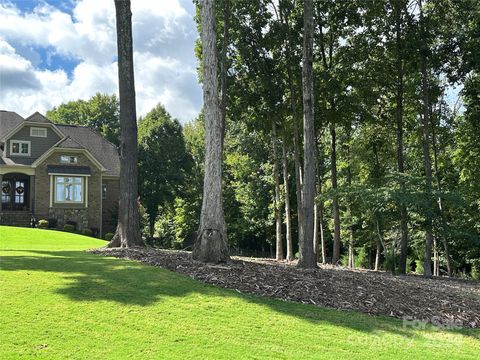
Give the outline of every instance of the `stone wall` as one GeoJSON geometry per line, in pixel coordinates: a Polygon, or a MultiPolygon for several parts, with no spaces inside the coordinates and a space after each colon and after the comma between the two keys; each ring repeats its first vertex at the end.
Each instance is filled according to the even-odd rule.
{"type": "Polygon", "coordinates": [[[106,197],[107,198],[103,200],[102,211],[103,222],[102,227],[103,231],[103,235],[110,232],[114,233],[116,229],[118,213],[119,189],[119,180],[103,179],[103,183],[107,186],[106,197]]]}

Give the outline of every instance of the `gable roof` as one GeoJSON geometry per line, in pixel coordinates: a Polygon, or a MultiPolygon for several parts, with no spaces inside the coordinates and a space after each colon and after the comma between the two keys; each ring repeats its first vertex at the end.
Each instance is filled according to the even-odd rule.
{"type": "Polygon", "coordinates": [[[120,176],[120,162],[117,147],[103,138],[99,133],[87,127],[71,125],[64,125],[58,124],[57,126],[61,132],[81,146],[86,149],[107,169],[104,175],[111,176],[120,176]]]}
{"type": "Polygon", "coordinates": [[[5,135],[11,131],[24,121],[24,120],[21,116],[14,112],[2,110],[0,110],[0,140],[5,135]]]}
{"type": "Polygon", "coordinates": [[[77,141],[73,139],[69,136],[67,136],[61,140],[55,145],[53,146],[60,148],[69,148],[80,149],[84,149],[86,148],[77,141]]]}
{"type": "Polygon", "coordinates": [[[37,111],[25,119],[25,121],[41,123],[45,123],[50,124],[53,123],[44,116],[37,111]]]}

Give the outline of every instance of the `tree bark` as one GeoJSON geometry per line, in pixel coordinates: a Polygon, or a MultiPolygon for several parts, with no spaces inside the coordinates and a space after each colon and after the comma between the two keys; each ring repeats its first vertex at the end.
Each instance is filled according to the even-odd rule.
{"type": "MultiPolygon", "coordinates": [[[[326,253],[324,233],[324,225],[323,220],[324,216],[324,204],[322,199],[315,199],[315,207],[317,219],[316,222],[318,221],[318,229],[315,233],[317,240],[315,241],[316,245],[315,249],[320,252],[316,254],[318,260],[320,255],[322,264],[326,264],[326,253]],[[318,246],[318,239],[320,240],[320,244],[318,246]]],[[[322,194],[323,181],[324,167],[324,153],[321,144],[321,136],[317,136],[317,159],[318,157],[317,166],[317,196],[322,194]]]]}
{"type": "MultiPolygon", "coordinates": [[[[397,170],[401,177],[400,182],[401,193],[405,194],[405,185],[403,175],[405,173],[404,164],[403,126],[403,108],[404,90],[403,47],[402,31],[401,27],[402,21],[402,10],[399,1],[395,1],[396,25],[396,58],[397,83],[396,86],[396,109],[395,113],[396,119],[397,165],[397,170]]],[[[400,246],[399,271],[400,274],[405,274],[406,272],[408,245],[408,228],[407,224],[408,220],[408,215],[406,207],[401,201],[398,206],[400,217],[400,229],[401,233],[400,246]]]]}
{"type": "MultiPolygon", "coordinates": [[[[446,223],[444,215],[443,207],[443,203],[441,193],[442,189],[441,188],[440,177],[438,165],[438,153],[436,135],[436,130],[435,132],[436,125],[432,122],[432,143],[434,163],[434,173],[438,195],[438,205],[440,213],[440,217],[442,226],[441,233],[440,237],[444,248],[447,265],[447,273],[450,278],[453,274],[453,266],[446,234],[446,223]]],[[[439,115],[441,120],[441,108],[440,106],[439,115]]]]}
{"type": "Polygon", "coordinates": [[[220,60],[220,108],[222,128],[222,147],[224,141],[226,121],[227,94],[227,52],[229,39],[230,13],[230,0],[224,0],[223,14],[223,18],[224,24],[220,60]]]}
{"type": "Polygon", "coordinates": [[[107,246],[111,247],[122,247],[143,246],[144,244],[140,235],[138,193],[138,173],[137,124],[134,77],[131,13],[129,0],[115,0],[117,37],[119,89],[120,117],[121,138],[120,143],[120,191],[118,224],[114,238],[107,246]]]}
{"type": "Polygon", "coordinates": [[[309,268],[313,268],[317,267],[317,263],[313,247],[313,218],[315,187],[315,140],[314,117],[314,89],[313,66],[313,36],[314,32],[313,17],[313,1],[309,0],[304,0],[303,4],[304,14],[303,58],[302,77],[303,98],[304,156],[304,178],[302,195],[303,205],[303,237],[301,247],[301,256],[298,263],[298,267],[309,268]]]}
{"type": "MultiPolygon", "coordinates": [[[[421,0],[419,0],[420,16],[420,23],[423,40],[420,53],[422,84],[423,116],[421,116],[423,163],[424,167],[425,183],[425,194],[429,202],[432,196],[432,171],[430,155],[430,117],[429,92],[427,65],[427,56],[426,31],[421,0]]],[[[430,209],[427,209],[425,216],[425,248],[424,271],[424,277],[432,277],[432,272],[431,268],[432,264],[431,258],[432,254],[433,235],[432,226],[432,217],[430,209]]]]}
{"type": "Polygon", "coordinates": [[[205,158],[203,198],[198,235],[191,256],[198,261],[217,263],[229,260],[227,237],[227,231],[224,216],[222,194],[222,148],[223,130],[219,100],[218,85],[218,64],[216,44],[215,15],[215,0],[204,0],[200,2],[202,31],[201,32],[203,67],[203,89],[205,124],[205,158]]]}
{"type": "Polygon", "coordinates": [[[336,265],[339,261],[340,257],[340,215],[339,208],[338,195],[336,192],[338,187],[337,178],[337,167],[336,144],[336,134],[335,123],[333,120],[330,126],[331,144],[331,175],[332,189],[334,192],[332,200],[332,206],[334,225],[333,247],[332,264],[336,265]]]}
{"type": "Polygon", "coordinates": [[[283,244],[282,237],[282,218],[281,214],[280,183],[280,178],[278,161],[277,144],[276,126],[274,121],[272,121],[272,138],[273,160],[273,167],[275,188],[274,207],[275,218],[276,228],[276,261],[284,260],[283,244]]]}
{"type": "Polygon", "coordinates": [[[282,142],[282,151],[283,173],[284,184],[285,196],[285,208],[286,230],[287,254],[286,258],[289,262],[294,260],[293,248],[292,229],[291,220],[290,197],[290,189],[288,175],[288,161],[286,149],[286,140],[284,134],[284,138],[282,142]]]}

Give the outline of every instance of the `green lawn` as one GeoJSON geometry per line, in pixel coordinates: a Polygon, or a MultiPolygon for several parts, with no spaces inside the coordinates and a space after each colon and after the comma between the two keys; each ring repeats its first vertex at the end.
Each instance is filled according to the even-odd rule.
{"type": "Polygon", "coordinates": [[[53,231],[0,227],[0,358],[89,359],[273,359],[398,359],[477,359],[480,352],[480,331],[448,332],[403,328],[402,321],[350,312],[343,312],[243,295],[201,283],[163,269],[119,259],[101,257],[87,253],[82,250],[104,245],[103,241],[77,235],[53,231]]]}

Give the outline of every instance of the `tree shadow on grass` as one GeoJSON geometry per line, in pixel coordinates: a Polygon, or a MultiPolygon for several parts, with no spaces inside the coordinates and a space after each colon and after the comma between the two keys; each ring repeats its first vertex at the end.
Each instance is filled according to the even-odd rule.
{"type": "MultiPolygon", "coordinates": [[[[419,333],[403,327],[399,320],[378,316],[373,317],[355,312],[319,308],[312,305],[306,305],[241,294],[190,279],[186,276],[156,267],[122,259],[105,257],[78,251],[30,251],[6,250],[17,252],[25,252],[30,255],[18,256],[5,256],[0,259],[0,270],[9,271],[36,271],[60,273],[68,280],[68,284],[54,291],[74,301],[88,302],[106,300],[128,305],[149,306],[161,301],[163,297],[181,297],[191,293],[198,293],[208,296],[224,296],[234,297],[247,302],[268,307],[275,311],[311,322],[320,324],[326,322],[358,331],[371,333],[378,332],[386,332],[411,338],[419,338],[419,333]]],[[[480,339],[480,332],[476,330],[463,330],[460,334],[480,339]]]]}

